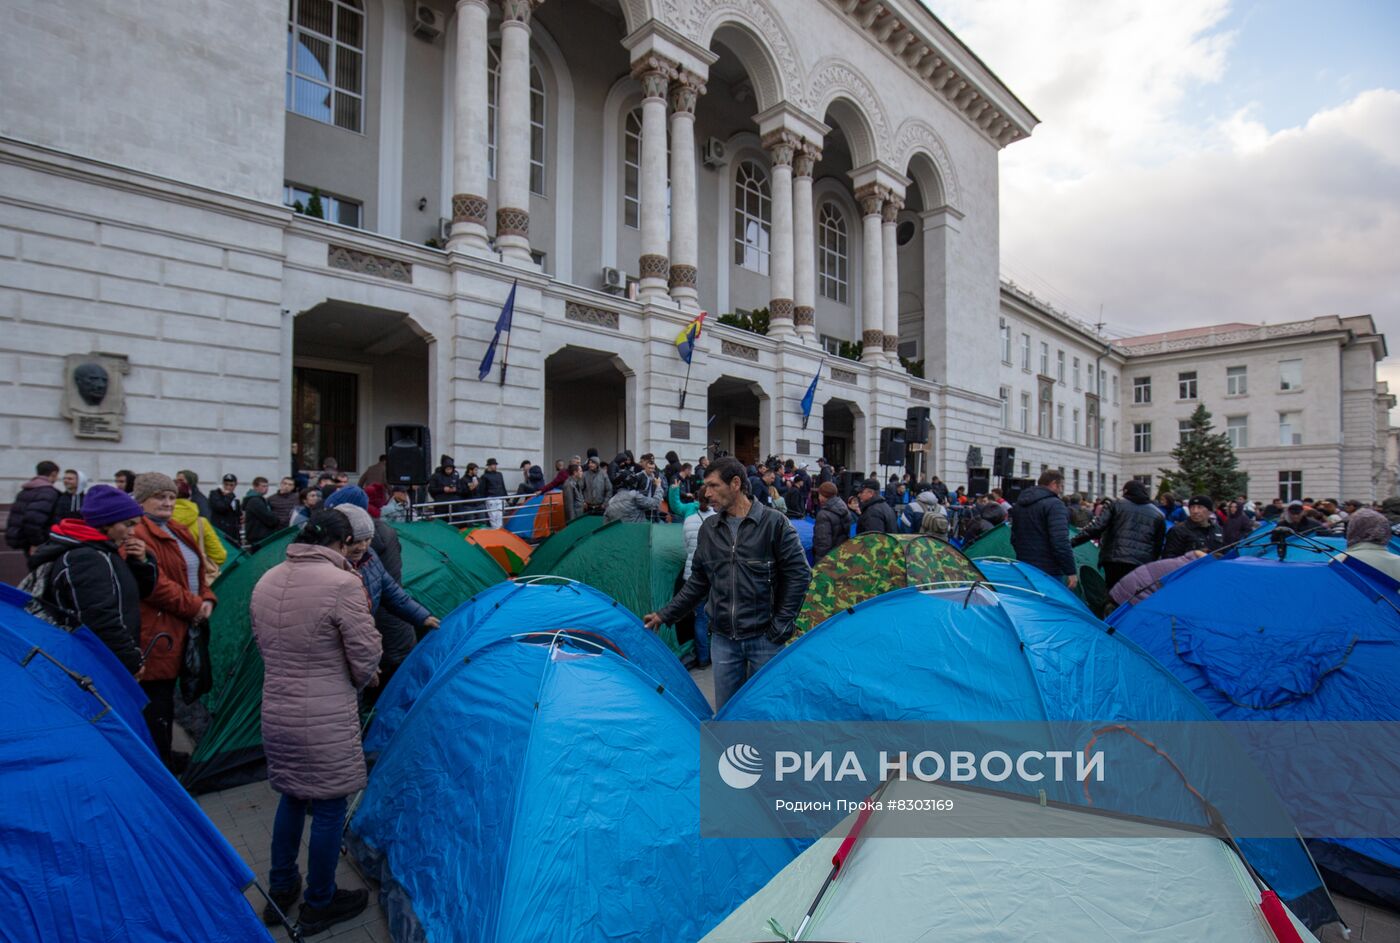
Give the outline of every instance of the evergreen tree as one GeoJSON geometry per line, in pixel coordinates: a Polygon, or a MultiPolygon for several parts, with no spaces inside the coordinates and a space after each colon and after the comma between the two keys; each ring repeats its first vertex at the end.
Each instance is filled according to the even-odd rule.
{"type": "Polygon", "coordinates": [[[1191,431],[1171,450],[1171,456],[1176,464],[1176,469],[1159,469],[1162,479],[1161,490],[1186,495],[1208,494],[1217,504],[1247,492],[1248,476],[1238,468],[1238,460],[1226,435],[1214,432],[1210,414],[1203,405],[1197,407],[1190,419],[1191,431]]]}
{"type": "Polygon", "coordinates": [[[312,193],[307,203],[304,211],[305,215],[321,219],[325,218],[322,199],[319,189],[313,189],[312,193]]]}

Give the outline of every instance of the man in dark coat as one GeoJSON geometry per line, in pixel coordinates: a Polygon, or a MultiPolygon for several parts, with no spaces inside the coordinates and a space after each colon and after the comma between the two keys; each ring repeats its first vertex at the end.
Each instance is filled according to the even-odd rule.
{"type": "Polygon", "coordinates": [[[1166,534],[1163,557],[1178,557],[1192,550],[1211,552],[1224,546],[1224,538],[1218,519],[1215,515],[1213,500],[1206,495],[1197,495],[1188,500],[1188,518],[1172,526],[1166,534]]]}
{"type": "Polygon", "coordinates": [[[897,518],[893,509],[881,493],[879,480],[871,478],[864,481],[857,495],[851,499],[850,509],[859,514],[856,526],[856,535],[873,532],[894,534],[898,532],[897,518]]]}
{"type": "Polygon", "coordinates": [[[209,493],[210,522],[223,533],[233,540],[235,547],[239,545],[242,538],[240,531],[241,527],[242,505],[236,495],[237,477],[232,474],[224,474],[221,488],[209,493]]]}
{"type": "Polygon", "coordinates": [[[269,484],[266,478],[259,476],[253,480],[251,489],[244,498],[245,534],[248,545],[255,545],[279,529],[278,515],[267,499],[269,484]]]}
{"type": "Polygon", "coordinates": [[[1035,566],[1053,576],[1066,577],[1069,588],[1077,586],[1077,569],[1070,544],[1068,510],[1061,496],[1065,476],[1057,470],[1051,469],[1042,473],[1036,485],[1022,491],[1011,511],[1012,543],[1018,560],[1035,566]]]}
{"type": "Polygon", "coordinates": [[[1096,538],[1100,539],[1100,559],[1109,589],[1139,566],[1159,558],[1166,528],[1163,514],[1152,502],[1146,486],[1135,478],[1127,482],[1122,488],[1123,498],[1106,506],[1097,519],[1074,538],[1071,545],[1076,546],[1096,538]]]}
{"type": "Polygon", "coordinates": [[[60,467],[52,461],[42,461],[37,464],[35,476],[22,486],[10,509],[6,527],[6,541],[11,548],[27,554],[47,541],[50,526],[54,521],[60,494],[54,483],[59,477],[60,467]]]}
{"type": "Polygon", "coordinates": [[[813,527],[813,561],[819,561],[849,538],[851,522],[850,510],[840,498],[836,485],[829,480],[818,485],[817,496],[819,503],[813,527]]]}
{"type": "Polygon", "coordinates": [[[174,477],[176,482],[184,481],[188,485],[190,492],[190,500],[194,502],[198,510],[199,516],[212,521],[212,514],[207,497],[199,489],[199,477],[193,470],[185,469],[177,472],[174,477]]]}

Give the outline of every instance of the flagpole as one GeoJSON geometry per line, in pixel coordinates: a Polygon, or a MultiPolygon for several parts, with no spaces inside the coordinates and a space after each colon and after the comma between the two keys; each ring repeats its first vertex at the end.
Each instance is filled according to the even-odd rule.
{"type": "Polygon", "coordinates": [[[692,354],[691,358],[687,363],[687,368],[680,397],[679,409],[684,410],[688,388],[688,381],[694,357],[694,351],[692,347],[692,354]]]}
{"type": "Polygon", "coordinates": [[[504,386],[506,380],[506,376],[508,365],[508,358],[510,342],[512,331],[508,330],[506,332],[507,338],[503,354],[499,385],[504,386]]]}

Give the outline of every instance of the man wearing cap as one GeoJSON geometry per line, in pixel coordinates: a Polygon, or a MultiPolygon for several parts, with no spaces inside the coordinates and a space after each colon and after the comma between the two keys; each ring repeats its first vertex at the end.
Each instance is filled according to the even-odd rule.
{"type": "Polygon", "coordinates": [[[493,528],[501,528],[503,521],[504,499],[508,494],[503,475],[499,470],[497,460],[493,457],[487,460],[485,471],[481,475],[478,487],[478,497],[489,499],[486,503],[489,526],[493,528]]]}
{"type": "Polygon", "coordinates": [[[857,494],[852,497],[849,505],[852,512],[859,515],[856,525],[856,534],[873,533],[882,533],[895,534],[898,530],[897,519],[893,509],[881,494],[880,484],[877,479],[871,478],[863,481],[857,494]]]}
{"type": "Polygon", "coordinates": [[[1278,520],[1278,527],[1291,529],[1294,533],[1300,535],[1309,534],[1318,529],[1322,526],[1322,521],[1309,515],[1307,508],[1302,501],[1295,499],[1287,504],[1278,520]]]}
{"type": "Polygon", "coordinates": [[[72,625],[85,625],[107,646],[132,676],[141,677],[140,619],[142,598],[149,595],[157,583],[157,571],[147,552],[146,544],[133,533],[143,513],[140,505],[121,489],[106,485],[94,485],[88,490],[79,519],[66,519],[53,526],[49,540],[34,551],[27,561],[31,572],[47,566],[43,599],[68,612],[72,625]]]}
{"type": "Polygon", "coordinates": [[[141,684],[149,700],[144,714],[159,756],[168,767],[175,769],[171,748],[175,688],[189,627],[196,619],[208,620],[216,603],[196,540],[187,528],[173,520],[177,491],[175,482],[162,473],[150,472],[137,475],[132,497],[140,504],[145,514],[134,530],[155,562],[158,575],[154,590],[142,600],[140,618],[141,646],[149,649],[141,684]]]}
{"type": "Polygon", "coordinates": [[[1224,538],[1218,519],[1215,515],[1213,499],[1205,495],[1195,495],[1187,503],[1187,519],[1172,526],[1167,532],[1162,557],[1178,557],[1192,550],[1212,552],[1224,546],[1224,538]]]}
{"type": "Polygon", "coordinates": [[[210,521],[220,532],[231,539],[235,547],[241,546],[242,505],[236,494],[237,478],[234,474],[225,474],[222,479],[221,489],[209,492],[210,521]]]}

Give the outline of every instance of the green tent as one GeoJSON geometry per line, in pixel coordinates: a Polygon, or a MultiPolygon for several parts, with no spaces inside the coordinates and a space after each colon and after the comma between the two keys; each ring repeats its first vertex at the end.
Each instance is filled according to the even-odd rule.
{"type": "Polygon", "coordinates": [[[584,515],[569,523],[566,527],[545,539],[535,547],[525,568],[520,575],[525,576],[531,575],[550,574],[559,561],[577,542],[605,525],[606,521],[602,515],[584,515]]]}
{"type": "Polygon", "coordinates": [[[966,556],[950,545],[931,536],[912,534],[902,535],[867,533],[845,541],[816,565],[797,620],[797,635],[809,631],[839,611],[891,590],[920,584],[983,579],[982,575],[966,556]]]}
{"type": "MultiPolygon", "coordinates": [[[[540,563],[539,554],[550,542],[543,543],[523,572],[522,577],[548,575],[566,577],[589,585],[605,593],[640,617],[661,607],[672,597],[685,562],[683,527],[678,524],[660,524],[609,522],[580,537],[552,562],[546,558],[547,569],[540,563]]],[[[664,625],[657,633],[678,656],[684,657],[693,647],[693,642],[679,643],[674,626],[664,625]]],[[[575,525],[571,525],[551,540],[568,535],[575,525]]]]}
{"type": "MultiPolygon", "coordinates": [[[[260,720],[263,664],[250,630],[249,603],[253,589],[262,575],[282,560],[296,532],[290,528],[239,560],[235,567],[221,575],[214,588],[220,600],[215,612],[216,625],[211,635],[211,656],[215,671],[215,688],[205,699],[211,714],[211,724],[197,746],[182,780],[191,791],[200,792],[251,779],[262,761],[260,720]]],[[[486,552],[462,539],[456,529],[439,521],[396,524],[402,549],[404,588],[439,618],[445,616],[471,596],[505,579],[505,574],[486,552]]]]}
{"type": "MultiPolygon", "coordinates": [[[[702,939],[700,943],[740,943],[785,939],[819,940],[906,943],[935,940],[975,941],[1051,940],[1081,943],[1179,943],[1184,940],[1228,940],[1234,943],[1277,943],[1260,909],[1260,893],[1246,866],[1229,844],[1214,835],[1165,826],[1119,822],[1089,808],[1046,807],[992,792],[897,780],[882,795],[882,805],[858,827],[854,813],[802,853],[702,939]],[[941,800],[957,811],[949,816],[893,811],[895,802],[928,803],[941,800]],[[996,837],[1058,834],[1066,837],[996,837]]],[[[1300,941],[1318,941],[1291,913],[1284,913],[1300,941]]]]}

